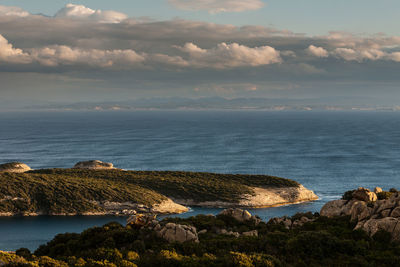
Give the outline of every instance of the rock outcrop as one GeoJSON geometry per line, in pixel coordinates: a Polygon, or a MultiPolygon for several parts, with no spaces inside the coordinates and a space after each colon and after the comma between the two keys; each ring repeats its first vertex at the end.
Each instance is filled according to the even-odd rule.
{"type": "Polygon", "coordinates": [[[127,220],[127,226],[133,227],[141,229],[141,228],[155,231],[156,235],[161,238],[162,238],[171,243],[178,242],[178,243],[189,242],[199,242],[197,230],[194,226],[187,225],[183,225],[172,223],[166,223],[165,225],[161,225],[159,221],[156,218],[156,214],[138,214],[130,216],[127,220]]]}
{"type": "Polygon", "coordinates": [[[226,209],[221,212],[220,211],[220,215],[232,217],[234,219],[240,222],[253,221],[255,225],[258,225],[261,221],[261,219],[257,216],[251,215],[251,213],[246,210],[241,209],[237,208],[228,208],[230,209],[226,209]]]}
{"type": "Polygon", "coordinates": [[[156,232],[158,236],[166,240],[171,243],[176,242],[180,243],[187,242],[199,242],[198,238],[197,229],[193,226],[176,224],[174,223],[167,223],[165,226],[161,227],[153,227],[156,232]]]}
{"type": "Polygon", "coordinates": [[[378,200],[377,199],[377,197],[376,193],[372,192],[368,189],[361,187],[354,191],[352,195],[354,199],[356,199],[367,202],[374,201],[378,200]]]}
{"type": "Polygon", "coordinates": [[[112,163],[108,163],[97,160],[90,160],[92,161],[87,161],[79,162],[72,168],[77,169],[92,169],[97,170],[112,169],[116,169],[113,165],[112,163]]]}
{"type": "Polygon", "coordinates": [[[319,216],[318,212],[314,214],[310,212],[306,212],[308,213],[298,213],[291,217],[286,216],[282,217],[277,217],[273,218],[268,221],[268,224],[278,224],[282,225],[287,229],[293,229],[304,225],[305,223],[315,221],[319,216]]]}
{"type": "Polygon", "coordinates": [[[154,226],[158,224],[158,222],[156,219],[157,215],[155,214],[137,214],[130,216],[127,220],[127,225],[129,225],[138,228],[146,227],[152,225],[150,226],[154,226]]]}
{"type": "Polygon", "coordinates": [[[306,188],[302,185],[297,186],[270,188],[253,187],[249,188],[255,193],[251,194],[245,194],[241,196],[239,202],[210,201],[203,201],[199,202],[191,199],[174,199],[175,202],[186,206],[195,206],[219,208],[232,208],[236,207],[245,208],[264,208],[273,207],[291,204],[295,204],[317,200],[318,200],[318,196],[313,191],[306,188]]]}
{"type": "Polygon", "coordinates": [[[2,164],[0,166],[0,172],[4,172],[21,173],[26,172],[31,170],[31,168],[27,165],[23,163],[17,162],[10,162],[12,163],[8,163],[2,164]]]}
{"type": "MultiPolygon", "coordinates": [[[[159,222],[156,218],[156,214],[150,213],[140,214],[131,215],[127,220],[127,227],[133,227],[139,229],[145,229],[154,231],[157,236],[171,243],[178,242],[178,243],[189,242],[199,242],[199,235],[203,235],[208,233],[208,229],[204,229],[197,232],[196,226],[188,225],[183,225],[169,222],[165,224],[163,222],[159,222]]],[[[259,217],[251,215],[247,210],[235,209],[228,209],[221,212],[218,216],[228,216],[239,222],[248,224],[250,221],[255,228],[261,221],[259,217]]],[[[236,238],[243,237],[258,237],[258,232],[256,229],[245,231],[241,233],[232,230],[233,228],[228,229],[220,228],[213,226],[211,230],[214,234],[231,236],[236,238]]],[[[215,217],[213,214],[211,217],[215,217]]]]}
{"type": "Polygon", "coordinates": [[[336,200],[326,203],[322,208],[320,214],[327,217],[346,216],[350,216],[350,220],[356,224],[355,229],[362,229],[372,236],[380,230],[386,231],[390,233],[393,241],[400,241],[400,192],[392,192],[388,194],[386,199],[377,200],[377,195],[375,192],[379,193],[386,193],[375,188],[374,192],[364,188],[359,188],[350,194],[346,192],[345,196],[352,195],[348,199],[336,200]]]}

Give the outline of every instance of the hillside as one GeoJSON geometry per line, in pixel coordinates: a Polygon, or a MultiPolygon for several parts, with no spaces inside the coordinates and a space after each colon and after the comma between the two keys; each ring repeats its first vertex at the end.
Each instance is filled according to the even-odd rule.
{"type": "Polygon", "coordinates": [[[0,172],[0,215],[17,215],[30,215],[44,214],[51,215],[100,214],[129,214],[134,211],[142,211],[149,209],[159,210],[163,213],[175,213],[184,212],[186,208],[178,204],[203,205],[230,206],[252,206],[252,199],[258,196],[259,192],[276,197],[268,198],[266,204],[278,205],[311,200],[316,196],[296,182],[288,179],[263,175],[242,175],[165,171],[125,171],[116,169],[110,170],[63,169],[44,169],[20,173],[0,172]],[[307,196],[302,196],[305,191],[307,196]]]}
{"type": "Polygon", "coordinates": [[[393,242],[389,233],[381,231],[372,236],[361,230],[353,230],[354,225],[348,216],[330,218],[310,213],[297,214],[290,218],[281,218],[293,222],[290,228],[279,222],[280,218],[274,218],[267,223],[257,220],[256,215],[246,219],[224,211],[217,216],[201,215],[185,219],[169,218],[156,222],[157,226],[121,225],[117,223],[110,223],[103,226],[90,228],[79,234],[75,233],[58,234],[54,239],[38,248],[33,254],[28,249],[18,249],[15,254],[0,252],[0,261],[7,266],[71,266],[75,267],[82,266],[134,267],[139,266],[236,266],[246,267],[311,266],[399,266],[400,256],[400,246],[398,242],[393,242]],[[193,241],[180,241],[169,237],[178,238],[178,232],[167,237],[158,233],[173,227],[177,229],[194,229],[193,241]]]}

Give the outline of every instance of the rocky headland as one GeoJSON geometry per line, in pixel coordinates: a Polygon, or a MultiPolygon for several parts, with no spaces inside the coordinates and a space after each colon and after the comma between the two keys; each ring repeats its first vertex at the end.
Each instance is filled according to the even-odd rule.
{"type": "Polygon", "coordinates": [[[228,208],[260,208],[299,203],[319,199],[313,192],[295,181],[283,178],[264,175],[242,175],[188,172],[153,171],[129,171],[118,169],[111,163],[94,160],[76,163],[71,169],[48,169],[32,170],[23,163],[14,163],[4,164],[0,172],[0,216],[69,215],[130,215],[140,213],[157,213],[162,214],[187,212],[189,206],[228,208]]]}

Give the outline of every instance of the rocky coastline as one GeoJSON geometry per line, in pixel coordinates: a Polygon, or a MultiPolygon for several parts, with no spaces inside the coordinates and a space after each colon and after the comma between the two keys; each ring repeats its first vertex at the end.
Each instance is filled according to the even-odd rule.
{"type": "Polygon", "coordinates": [[[218,215],[205,215],[201,214],[188,218],[167,217],[159,220],[156,213],[146,212],[134,214],[128,217],[126,224],[111,222],[103,226],[90,228],[79,234],[59,234],[46,244],[41,245],[34,253],[25,248],[21,248],[12,253],[0,252],[0,264],[26,264],[23,266],[125,266],[129,267],[144,266],[268,266],[272,267],[285,266],[398,266],[400,246],[399,232],[400,208],[400,193],[394,189],[387,191],[377,188],[373,191],[362,187],[344,193],[343,198],[326,203],[319,212],[313,213],[309,212],[273,218],[266,222],[244,209],[234,208],[223,209],[218,215]]]}

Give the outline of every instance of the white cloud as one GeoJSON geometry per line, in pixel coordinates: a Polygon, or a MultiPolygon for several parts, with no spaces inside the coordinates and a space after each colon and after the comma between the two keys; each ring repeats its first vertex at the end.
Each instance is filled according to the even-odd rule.
{"type": "Polygon", "coordinates": [[[26,17],[30,15],[28,12],[18,7],[6,6],[1,6],[0,4],[0,15],[3,16],[11,16],[22,17],[26,17]]]}
{"type": "Polygon", "coordinates": [[[317,47],[313,45],[311,45],[305,50],[311,55],[317,57],[324,58],[329,56],[329,54],[327,50],[322,47],[317,47]]]}
{"type": "Polygon", "coordinates": [[[373,61],[383,59],[387,59],[388,53],[382,51],[377,49],[362,49],[358,50],[350,48],[336,48],[333,52],[333,53],[336,57],[341,58],[347,61],[354,61],[361,62],[364,60],[371,60],[373,61]]]}
{"type": "MultiPolygon", "coordinates": [[[[319,70],[309,63],[316,61],[305,54],[320,58],[338,58],[346,61],[363,62],[367,69],[374,60],[400,62],[400,37],[382,35],[361,36],[340,32],[333,32],[326,36],[315,36],[311,37],[261,26],[238,26],[177,19],[167,21],[135,20],[119,12],[96,10],[80,5],[68,4],[54,16],[32,15],[19,8],[0,6],[0,34],[13,41],[11,45],[5,38],[0,39],[0,60],[4,68],[5,63],[22,64],[32,63],[37,65],[32,67],[28,66],[19,69],[35,70],[38,64],[54,68],[56,71],[58,66],[83,66],[82,70],[88,71],[100,68],[119,68],[132,69],[141,68],[146,70],[163,69],[169,72],[187,70],[200,73],[202,69],[229,69],[242,68],[235,71],[240,72],[245,68],[249,68],[279,63],[284,63],[279,67],[269,69],[276,72],[283,71],[292,68],[300,68],[305,73],[315,73],[319,70]]],[[[194,3],[193,8],[208,7],[233,8],[228,3],[248,4],[250,1],[208,1],[200,0],[195,3],[191,1],[179,1],[187,4],[194,3]]],[[[328,69],[331,65],[344,63],[336,60],[323,60],[318,68],[328,69]]],[[[37,68],[40,73],[48,68],[37,68]]]]}
{"type": "Polygon", "coordinates": [[[197,11],[198,10],[205,10],[212,14],[224,12],[241,12],[249,10],[256,10],[262,8],[265,4],[260,0],[169,0],[169,3],[176,7],[180,9],[197,11]]]}
{"type": "Polygon", "coordinates": [[[252,67],[278,63],[282,62],[279,51],[272,47],[268,46],[255,47],[253,48],[235,43],[230,44],[222,43],[218,44],[216,47],[209,49],[203,49],[192,43],[187,43],[182,47],[176,47],[189,55],[188,61],[191,66],[195,67],[223,69],[238,67],[247,67],[252,66],[252,67]]]}
{"type": "Polygon", "coordinates": [[[87,19],[103,23],[119,23],[124,20],[128,18],[127,15],[119,12],[113,11],[94,10],[86,7],[82,5],[67,4],[66,6],[56,13],[55,18],[68,18],[83,19],[87,19]]]}
{"type": "Polygon", "coordinates": [[[31,62],[31,60],[28,54],[24,53],[21,49],[17,49],[13,47],[13,45],[9,43],[7,39],[0,35],[0,63],[7,62],[5,63],[26,64],[31,62]]]}
{"type": "Polygon", "coordinates": [[[64,46],[53,46],[37,49],[33,49],[31,53],[32,58],[41,64],[47,66],[70,65],[87,65],[95,67],[101,67],[103,68],[115,66],[129,66],[127,67],[138,65],[145,61],[145,56],[137,54],[134,50],[102,50],[94,49],[86,50],[64,46]]]}

